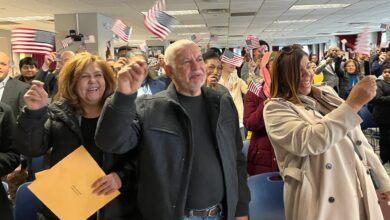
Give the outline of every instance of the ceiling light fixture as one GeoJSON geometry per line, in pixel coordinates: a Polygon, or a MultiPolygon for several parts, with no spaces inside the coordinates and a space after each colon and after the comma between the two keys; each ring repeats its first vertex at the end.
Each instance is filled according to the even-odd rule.
{"type": "MultiPolygon", "coordinates": [[[[195,34],[193,33],[177,33],[177,35],[183,36],[187,36],[195,34]]],[[[203,35],[207,35],[210,33],[204,32],[200,33],[197,33],[203,35]]]]}
{"type": "Polygon", "coordinates": [[[197,28],[206,27],[206,25],[204,24],[194,24],[192,25],[172,25],[173,28],[197,28]]]}
{"type": "MultiPolygon", "coordinates": [[[[197,10],[181,10],[179,11],[163,11],[166,13],[172,16],[183,15],[192,15],[199,14],[199,11],[197,10]]],[[[142,14],[146,14],[148,12],[142,12],[142,14]]]]}
{"type": "Polygon", "coordinates": [[[305,20],[277,20],[273,22],[279,24],[292,23],[308,23],[317,21],[319,19],[307,19],[305,20]]]}
{"type": "Polygon", "coordinates": [[[290,10],[306,10],[323,9],[327,9],[340,8],[344,8],[350,5],[351,4],[314,4],[312,5],[295,5],[290,8],[290,10]]]}
{"type": "Polygon", "coordinates": [[[46,20],[50,20],[54,19],[53,16],[24,16],[22,17],[0,17],[0,21],[11,21],[15,22],[22,21],[33,21],[46,20]]]}
{"type": "Polygon", "coordinates": [[[172,16],[179,15],[192,15],[199,14],[199,11],[197,10],[184,10],[180,11],[166,11],[164,12],[172,16]]]}
{"type": "Polygon", "coordinates": [[[285,32],[290,31],[294,31],[298,29],[265,29],[267,30],[263,30],[263,32],[277,32],[281,31],[285,32]]]}

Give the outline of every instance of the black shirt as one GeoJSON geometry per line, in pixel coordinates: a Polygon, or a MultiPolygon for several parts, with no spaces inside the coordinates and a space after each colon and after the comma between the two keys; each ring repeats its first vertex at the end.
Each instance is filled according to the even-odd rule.
{"type": "Polygon", "coordinates": [[[82,117],[81,120],[81,131],[84,141],[84,146],[89,153],[90,153],[93,158],[99,165],[100,166],[102,166],[103,160],[103,151],[98,148],[95,143],[94,136],[97,124],[98,118],[86,118],[82,117]]]}
{"type": "Polygon", "coordinates": [[[222,202],[224,195],[224,182],[220,159],[216,149],[216,145],[213,138],[206,107],[206,103],[202,95],[194,97],[189,97],[178,94],[179,101],[187,112],[191,120],[191,124],[193,139],[193,161],[187,197],[186,208],[193,209],[203,209],[222,202]]]}

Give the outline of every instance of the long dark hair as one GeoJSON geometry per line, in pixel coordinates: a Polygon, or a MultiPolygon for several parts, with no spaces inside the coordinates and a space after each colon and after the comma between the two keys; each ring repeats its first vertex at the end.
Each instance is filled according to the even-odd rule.
{"type": "Polygon", "coordinates": [[[298,96],[298,93],[300,81],[300,65],[301,59],[305,56],[309,55],[303,50],[301,45],[295,44],[289,46],[283,47],[279,52],[278,56],[274,61],[272,65],[271,84],[271,98],[282,98],[296,104],[302,104],[298,96]]]}

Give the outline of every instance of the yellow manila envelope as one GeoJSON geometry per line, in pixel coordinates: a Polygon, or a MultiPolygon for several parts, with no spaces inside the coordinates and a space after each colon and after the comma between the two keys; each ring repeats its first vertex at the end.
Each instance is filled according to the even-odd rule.
{"type": "Polygon", "coordinates": [[[101,195],[93,194],[92,184],[99,178],[105,176],[104,172],[90,155],[84,147],[80,145],[80,147],[64,158],[50,169],[46,170],[42,173],[38,174],[37,179],[31,183],[28,187],[56,216],[63,220],[76,220],[81,219],[85,220],[102,207],[121,193],[116,191],[108,195],[101,195]]]}
{"type": "Polygon", "coordinates": [[[47,169],[45,170],[41,170],[43,171],[37,172],[35,174],[35,178],[37,179],[44,175],[46,172],[50,170],[51,169],[47,169]]]}

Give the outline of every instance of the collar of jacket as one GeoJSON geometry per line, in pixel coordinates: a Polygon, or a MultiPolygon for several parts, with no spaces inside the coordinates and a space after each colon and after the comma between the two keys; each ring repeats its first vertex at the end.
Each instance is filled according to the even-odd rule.
{"type": "MultiPolygon", "coordinates": [[[[202,85],[201,89],[201,93],[204,98],[205,98],[208,116],[210,123],[214,136],[216,135],[216,125],[218,120],[220,109],[220,97],[222,94],[217,91],[202,85]]],[[[186,112],[182,107],[180,103],[177,95],[177,91],[175,86],[172,82],[167,89],[167,97],[169,102],[173,103],[181,108],[182,111],[186,112]]]]}
{"type": "Polygon", "coordinates": [[[323,86],[319,87],[312,86],[312,96],[317,100],[323,100],[328,104],[336,108],[340,105],[342,104],[343,100],[336,95],[334,94],[332,94],[331,90],[333,90],[333,89],[327,86],[323,86]],[[331,91],[326,91],[329,90],[331,91]]]}
{"type": "Polygon", "coordinates": [[[50,118],[55,120],[59,120],[61,121],[73,131],[80,139],[83,143],[83,140],[81,132],[78,118],[76,114],[66,102],[62,101],[56,101],[49,105],[49,110],[50,118]]]}

